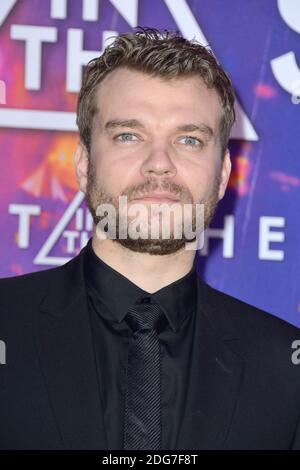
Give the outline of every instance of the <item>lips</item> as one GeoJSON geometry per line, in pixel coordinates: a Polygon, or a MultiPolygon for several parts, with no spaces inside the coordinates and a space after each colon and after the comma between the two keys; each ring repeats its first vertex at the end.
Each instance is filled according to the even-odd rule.
{"type": "Polygon", "coordinates": [[[163,192],[151,192],[153,193],[148,193],[144,195],[142,195],[136,198],[138,200],[144,199],[159,200],[167,200],[176,201],[180,200],[174,195],[169,193],[163,192]]]}

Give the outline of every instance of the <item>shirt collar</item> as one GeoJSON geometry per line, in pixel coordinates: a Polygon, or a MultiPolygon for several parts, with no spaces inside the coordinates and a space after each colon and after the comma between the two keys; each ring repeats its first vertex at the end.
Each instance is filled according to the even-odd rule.
{"type": "Polygon", "coordinates": [[[157,302],[164,313],[173,331],[178,331],[186,317],[191,314],[195,307],[197,294],[197,280],[196,257],[195,257],[192,268],[185,276],[162,288],[154,293],[150,293],[137,286],[127,278],[107,264],[96,255],[92,246],[92,239],[90,239],[86,247],[84,255],[84,269],[87,289],[89,294],[98,300],[105,306],[111,320],[121,323],[132,305],[145,297],[149,297],[153,302],[157,302]]]}

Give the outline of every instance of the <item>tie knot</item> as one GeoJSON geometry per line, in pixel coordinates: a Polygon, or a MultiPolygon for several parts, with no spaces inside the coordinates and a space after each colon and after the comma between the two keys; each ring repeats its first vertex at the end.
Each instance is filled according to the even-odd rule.
{"type": "Polygon", "coordinates": [[[132,306],[129,310],[125,318],[126,321],[134,332],[136,331],[157,329],[162,322],[164,316],[162,311],[157,303],[140,303],[132,306]]]}

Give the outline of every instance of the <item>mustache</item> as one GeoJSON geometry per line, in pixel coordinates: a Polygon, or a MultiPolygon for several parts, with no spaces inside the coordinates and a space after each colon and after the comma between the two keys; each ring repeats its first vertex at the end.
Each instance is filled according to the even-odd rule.
{"type": "MultiPolygon", "coordinates": [[[[167,192],[175,196],[180,201],[184,203],[193,203],[195,202],[189,189],[180,185],[169,179],[160,179],[150,176],[140,183],[133,185],[131,185],[123,190],[119,195],[122,196],[127,196],[128,200],[129,201],[133,200],[141,195],[156,191],[161,192],[167,192]]],[[[112,195],[104,186],[102,182],[98,182],[96,178],[96,170],[93,163],[89,160],[88,169],[88,183],[87,187],[88,193],[92,192],[96,192],[102,199],[104,196],[106,200],[116,204],[117,202],[117,197],[112,195]]]]}
{"type": "Polygon", "coordinates": [[[142,195],[154,192],[155,191],[161,192],[165,192],[169,193],[180,200],[180,199],[184,199],[188,201],[193,201],[192,195],[188,189],[181,186],[173,182],[164,180],[163,181],[159,181],[150,178],[141,184],[134,185],[130,187],[123,191],[121,195],[127,196],[129,200],[134,199],[142,195]]]}

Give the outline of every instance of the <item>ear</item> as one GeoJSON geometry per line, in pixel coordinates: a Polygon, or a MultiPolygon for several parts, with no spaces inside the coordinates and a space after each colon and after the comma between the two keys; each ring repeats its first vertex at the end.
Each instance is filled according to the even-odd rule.
{"type": "Polygon", "coordinates": [[[231,164],[230,153],[228,149],[227,149],[225,153],[224,158],[222,164],[221,175],[221,179],[219,189],[219,200],[221,200],[224,196],[231,172],[231,164]]]}
{"type": "Polygon", "coordinates": [[[87,179],[88,162],[89,156],[86,148],[82,142],[80,142],[77,147],[74,157],[74,161],[77,181],[79,185],[80,189],[83,193],[86,193],[87,179]]]}

